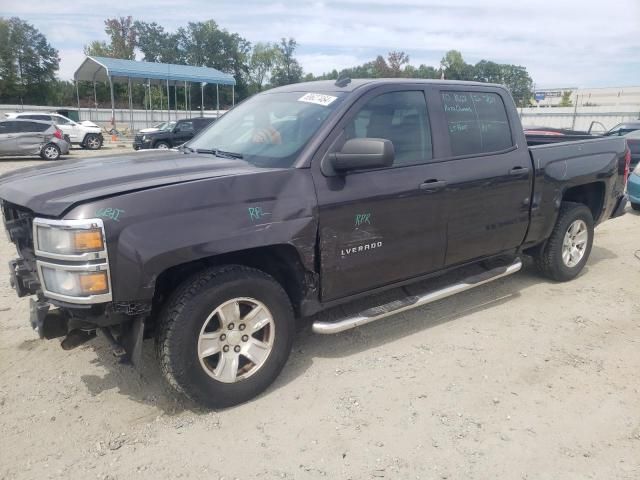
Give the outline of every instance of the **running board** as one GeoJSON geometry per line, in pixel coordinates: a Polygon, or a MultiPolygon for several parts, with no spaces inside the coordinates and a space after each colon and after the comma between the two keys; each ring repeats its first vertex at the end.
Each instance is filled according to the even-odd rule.
{"type": "Polygon", "coordinates": [[[412,296],[399,300],[393,301],[383,305],[367,309],[352,317],[333,322],[319,321],[314,322],[312,328],[314,333],[323,334],[333,334],[341,332],[369,323],[373,322],[398,313],[431,303],[518,272],[522,267],[521,259],[516,259],[511,265],[495,268],[467,278],[459,282],[431,292],[416,296],[412,296]]]}

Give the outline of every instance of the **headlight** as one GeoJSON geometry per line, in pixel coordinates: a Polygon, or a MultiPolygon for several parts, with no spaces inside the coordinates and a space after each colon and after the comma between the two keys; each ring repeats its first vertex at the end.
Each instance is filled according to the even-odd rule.
{"type": "Polygon", "coordinates": [[[143,135],[142,138],[142,142],[146,142],[150,141],[150,138],[146,137],[146,135],[143,135]]]}
{"type": "Polygon", "coordinates": [[[39,279],[45,297],[56,299],[71,303],[88,304],[108,302],[112,300],[109,265],[103,222],[101,219],[73,220],[54,220],[35,218],[33,224],[34,248],[39,279]]]}
{"type": "Polygon", "coordinates": [[[76,255],[89,252],[97,252],[104,249],[104,243],[101,229],[96,228],[88,229],[60,229],[48,226],[37,226],[36,230],[38,249],[43,252],[66,255],[76,255]]]}
{"type": "Polygon", "coordinates": [[[108,274],[107,271],[99,271],[95,272],[64,270],[52,267],[45,264],[41,264],[42,279],[44,283],[44,287],[46,291],[69,297],[86,297],[107,294],[109,290],[108,274]]]}
{"type": "Polygon", "coordinates": [[[54,258],[75,259],[89,259],[104,258],[105,244],[103,224],[101,219],[56,221],[54,220],[34,219],[34,243],[36,255],[54,258]]]}

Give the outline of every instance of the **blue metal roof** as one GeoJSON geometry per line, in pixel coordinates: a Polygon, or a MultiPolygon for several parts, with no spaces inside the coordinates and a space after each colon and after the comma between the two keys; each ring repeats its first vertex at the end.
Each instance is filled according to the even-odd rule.
{"type": "Polygon", "coordinates": [[[89,81],[106,81],[111,77],[116,80],[127,79],[139,79],[143,81],[150,80],[154,83],[162,83],[167,80],[172,84],[185,81],[190,82],[226,85],[235,85],[236,81],[233,76],[213,68],[129,60],[101,57],[87,56],[74,75],[74,80],[89,81]]]}

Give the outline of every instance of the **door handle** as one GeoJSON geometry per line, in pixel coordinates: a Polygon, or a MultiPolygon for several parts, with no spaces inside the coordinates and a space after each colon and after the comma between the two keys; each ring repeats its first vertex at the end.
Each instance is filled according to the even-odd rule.
{"type": "Polygon", "coordinates": [[[448,182],[444,181],[440,181],[436,179],[430,179],[420,184],[419,189],[428,192],[434,192],[446,187],[448,182]]]}
{"type": "Polygon", "coordinates": [[[530,168],[526,167],[517,166],[512,168],[509,172],[510,175],[521,175],[528,174],[530,168]]]}

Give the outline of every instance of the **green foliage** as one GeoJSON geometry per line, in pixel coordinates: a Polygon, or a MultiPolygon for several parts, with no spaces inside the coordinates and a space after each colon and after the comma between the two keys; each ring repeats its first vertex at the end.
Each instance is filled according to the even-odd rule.
{"type": "Polygon", "coordinates": [[[281,51],[276,44],[266,43],[257,43],[253,48],[250,56],[249,65],[249,69],[250,87],[251,93],[256,93],[261,91],[269,81],[271,73],[280,60],[281,51]]]}
{"type": "Polygon", "coordinates": [[[275,86],[285,85],[302,81],[303,75],[303,70],[299,63],[294,56],[297,46],[297,42],[292,38],[287,39],[282,38],[280,43],[277,47],[279,53],[271,75],[271,84],[275,86]]]}
{"type": "Polygon", "coordinates": [[[570,91],[563,91],[560,103],[559,104],[560,107],[569,107],[573,106],[573,103],[571,99],[572,92],[570,91]]]}
{"type": "Polygon", "coordinates": [[[41,103],[47,101],[47,94],[52,83],[55,79],[55,74],[59,67],[58,51],[52,47],[38,30],[28,23],[15,17],[10,19],[0,18],[0,101],[8,103],[41,103]]]}

